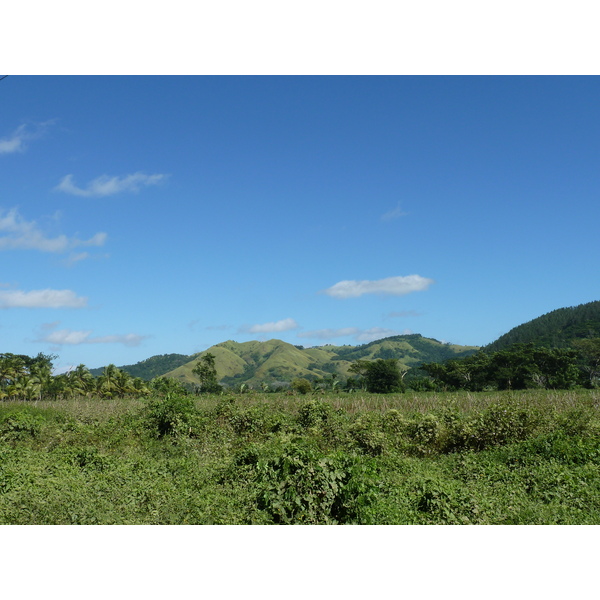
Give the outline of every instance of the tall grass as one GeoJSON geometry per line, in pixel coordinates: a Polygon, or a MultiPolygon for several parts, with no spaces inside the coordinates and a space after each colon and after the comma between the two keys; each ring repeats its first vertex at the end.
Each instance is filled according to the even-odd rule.
{"type": "MultiPolygon", "coordinates": [[[[481,411],[498,402],[511,401],[533,408],[562,412],[577,408],[586,407],[600,416],[600,390],[577,389],[573,390],[536,390],[489,392],[408,392],[401,394],[370,394],[365,392],[343,393],[315,393],[307,395],[284,393],[271,393],[253,392],[241,394],[206,394],[194,398],[198,410],[211,411],[226,397],[235,399],[235,403],[241,407],[267,405],[284,412],[295,412],[311,398],[330,404],[334,410],[340,410],[352,415],[368,412],[384,413],[392,409],[409,414],[427,414],[450,406],[465,414],[481,411]]],[[[0,402],[0,411],[4,412],[12,408],[25,405],[58,410],[77,418],[85,419],[104,420],[136,410],[144,406],[148,400],[127,399],[75,398],[66,400],[24,402],[0,402]]]]}

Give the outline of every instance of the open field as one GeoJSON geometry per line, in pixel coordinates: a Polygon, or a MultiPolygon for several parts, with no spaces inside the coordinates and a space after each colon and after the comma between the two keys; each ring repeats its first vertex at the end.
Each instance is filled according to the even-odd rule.
{"type": "Polygon", "coordinates": [[[254,393],[142,400],[82,400],[0,403],[0,524],[600,524],[600,393],[594,390],[473,393],[340,394],[304,395],[254,393]]]}

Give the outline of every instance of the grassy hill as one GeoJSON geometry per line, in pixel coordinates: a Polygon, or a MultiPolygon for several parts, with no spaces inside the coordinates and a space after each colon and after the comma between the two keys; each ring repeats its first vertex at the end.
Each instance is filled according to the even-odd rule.
{"type": "MultiPolygon", "coordinates": [[[[228,341],[213,346],[205,351],[214,354],[218,377],[223,384],[229,385],[269,383],[281,381],[289,381],[297,377],[303,377],[312,380],[323,378],[334,373],[344,378],[348,376],[348,370],[353,361],[361,359],[396,358],[407,369],[425,362],[439,361],[473,354],[478,348],[474,347],[450,345],[416,334],[387,338],[359,346],[337,346],[329,345],[307,349],[274,339],[265,342],[253,341],[241,343],[228,341]]],[[[200,383],[192,372],[202,352],[181,365],[165,374],[186,383],[200,383]]]]}
{"type": "Polygon", "coordinates": [[[484,348],[485,351],[493,352],[505,349],[515,343],[533,343],[537,345],[552,348],[565,348],[570,346],[573,340],[583,338],[600,337],[600,300],[572,307],[557,309],[512,329],[484,348]]]}

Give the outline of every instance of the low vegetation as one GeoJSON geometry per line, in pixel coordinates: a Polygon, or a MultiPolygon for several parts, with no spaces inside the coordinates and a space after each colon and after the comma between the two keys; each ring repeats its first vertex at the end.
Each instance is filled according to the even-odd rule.
{"type": "Polygon", "coordinates": [[[84,397],[0,403],[0,524],[600,524],[600,394],[595,390],[534,390],[494,392],[412,392],[391,394],[305,392],[184,395],[170,392],[145,398],[84,397]]]}
{"type": "Polygon", "coordinates": [[[145,360],[146,379],[111,364],[93,375],[83,364],[63,374],[53,374],[53,356],[0,354],[0,524],[600,524],[600,301],[551,313],[513,330],[485,349],[454,347],[417,335],[393,337],[356,347],[326,347],[306,349],[275,340],[240,344],[225,342],[193,357],[166,355],[145,360]]]}

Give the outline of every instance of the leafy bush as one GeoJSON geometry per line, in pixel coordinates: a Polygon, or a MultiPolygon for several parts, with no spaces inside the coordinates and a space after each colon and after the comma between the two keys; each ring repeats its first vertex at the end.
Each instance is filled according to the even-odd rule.
{"type": "Polygon", "coordinates": [[[299,412],[298,421],[302,427],[308,428],[317,426],[328,420],[331,413],[331,406],[322,401],[318,400],[311,400],[300,407],[299,412]]]}
{"type": "Polygon", "coordinates": [[[433,477],[424,477],[415,483],[413,490],[415,506],[423,522],[430,522],[450,524],[469,524],[476,515],[477,508],[471,498],[456,486],[449,482],[433,477]]]}
{"type": "Polygon", "coordinates": [[[0,439],[5,440],[21,440],[30,437],[35,437],[39,434],[41,427],[45,420],[41,415],[35,415],[25,411],[13,411],[3,416],[0,422],[0,439]]]}
{"type": "Polygon", "coordinates": [[[324,456],[309,448],[291,444],[274,457],[258,461],[256,465],[258,490],[257,501],[258,508],[268,513],[274,523],[287,524],[338,524],[360,522],[362,512],[376,499],[375,471],[368,465],[362,464],[355,458],[342,453],[324,456]]]}
{"type": "Polygon", "coordinates": [[[280,430],[283,425],[283,416],[274,412],[272,408],[270,408],[264,406],[254,406],[247,409],[237,410],[231,410],[227,416],[227,421],[237,435],[260,433],[276,432],[280,430]]]}
{"type": "Polygon", "coordinates": [[[469,445],[476,450],[523,440],[532,435],[536,428],[542,421],[541,415],[534,408],[523,407],[509,402],[492,404],[473,422],[473,431],[469,445]]]}
{"type": "Polygon", "coordinates": [[[408,429],[408,433],[412,442],[414,445],[413,449],[419,454],[423,455],[445,451],[445,441],[447,437],[447,429],[442,421],[438,416],[431,414],[427,414],[419,419],[411,423],[408,429]]]}
{"type": "Polygon", "coordinates": [[[375,415],[371,414],[362,415],[350,426],[350,433],[358,446],[361,450],[373,456],[378,456],[384,453],[386,442],[386,437],[380,426],[382,421],[375,415]]]}
{"type": "Polygon", "coordinates": [[[75,466],[84,469],[99,471],[103,471],[107,469],[111,466],[111,462],[108,457],[101,455],[96,447],[85,447],[83,448],[71,448],[68,452],[68,458],[70,463],[75,466]]]}
{"type": "Polygon", "coordinates": [[[189,397],[168,395],[163,399],[154,399],[149,401],[142,413],[142,418],[145,428],[151,432],[155,437],[160,438],[169,435],[174,435],[186,433],[190,433],[192,421],[197,412],[193,402],[189,397]]]}
{"type": "Polygon", "coordinates": [[[592,433],[594,430],[593,417],[593,413],[589,408],[579,407],[578,408],[572,409],[563,414],[558,416],[556,420],[558,428],[568,435],[576,435],[592,433]]]}
{"type": "Polygon", "coordinates": [[[514,464],[522,464],[526,462],[552,461],[564,464],[600,464],[600,440],[599,436],[569,435],[563,431],[557,430],[528,440],[511,449],[507,462],[514,464]]]}
{"type": "Polygon", "coordinates": [[[384,430],[390,433],[398,434],[403,432],[407,429],[408,421],[397,409],[390,409],[384,414],[383,421],[383,426],[384,430]]]}
{"type": "Polygon", "coordinates": [[[311,382],[304,378],[295,378],[291,383],[291,389],[303,395],[312,392],[312,387],[311,382]]]}

